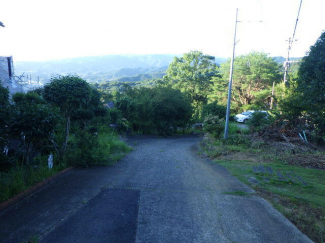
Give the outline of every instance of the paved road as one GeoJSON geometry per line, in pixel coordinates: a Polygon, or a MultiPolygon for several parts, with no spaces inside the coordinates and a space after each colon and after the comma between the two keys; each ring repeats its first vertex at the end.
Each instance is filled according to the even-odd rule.
{"type": "Polygon", "coordinates": [[[134,151],[113,167],[98,167],[76,170],[60,179],[30,198],[4,212],[0,217],[0,235],[1,242],[21,242],[37,238],[41,242],[131,242],[144,243],[167,242],[175,243],[190,242],[236,242],[241,243],[268,242],[312,242],[268,203],[264,200],[254,195],[254,191],[242,184],[225,170],[208,159],[200,156],[197,149],[199,138],[194,137],[164,138],[135,138],[128,140],[134,147],[134,151]],[[247,196],[237,196],[224,193],[235,191],[243,191],[251,194],[247,196]]]}

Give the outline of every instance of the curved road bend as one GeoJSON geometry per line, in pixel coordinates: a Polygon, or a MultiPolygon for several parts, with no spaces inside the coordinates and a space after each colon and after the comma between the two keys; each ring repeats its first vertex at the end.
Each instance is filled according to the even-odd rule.
{"type": "Polygon", "coordinates": [[[254,195],[254,191],[241,183],[224,169],[216,164],[212,164],[210,160],[199,156],[197,149],[200,138],[196,137],[185,136],[176,138],[131,138],[128,142],[134,147],[133,151],[113,167],[98,167],[77,170],[62,178],[38,193],[33,197],[6,211],[0,217],[0,232],[6,242],[19,242],[27,237],[38,237],[40,242],[127,242],[148,243],[163,242],[180,243],[199,242],[236,243],[272,242],[295,243],[312,242],[266,201],[254,195]],[[234,191],[242,191],[253,194],[249,196],[240,196],[225,194],[234,191]]]}

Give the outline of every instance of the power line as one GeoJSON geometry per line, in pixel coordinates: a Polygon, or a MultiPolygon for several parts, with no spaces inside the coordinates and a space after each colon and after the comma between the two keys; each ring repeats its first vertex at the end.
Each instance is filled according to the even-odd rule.
{"type": "Polygon", "coordinates": [[[295,36],[295,35],[298,22],[301,8],[302,2],[302,0],[300,2],[300,4],[297,17],[294,30],[292,38],[293,41],[295,36]]]}
{"type": "Polygon", "coordinates": [[[284,66],[285,66],[284,77],[284,81],[285,85],[287,83],[287,79],[289,64],[289,57],[290,51],[292,47],[292,45],[295,40],[296,39],[294,39],[298,23],[299,19],[300,12],[302,4],[302,0],[300,2],[300,3],[299,7],[296,21],[293,34],[291,39],[290,37],[288,41],[289,42],[288,51],[286,61],[284,66]]]}
{"type": "Polygon", "coordinates": [[[262,12],[262,7],[261,0],[259,0],[260,14],[260,22],[263,22],[264,18],[263,11],[262,12]]]}

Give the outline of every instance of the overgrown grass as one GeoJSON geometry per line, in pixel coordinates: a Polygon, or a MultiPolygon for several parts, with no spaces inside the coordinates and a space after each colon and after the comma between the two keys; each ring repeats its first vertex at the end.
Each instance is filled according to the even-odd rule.
{"type": "Polygon", "coordinates": [[[226,168],[234,175],[246,184],[251,185],[257,189],[261,188],[281,196],[287,197],[292,200],[296,200],[306,202],[314,207],[325,207],[325,185],[324,181],[325,175],[325,171],[305,168],[289,165],[285,165],[277,163],[267,163],[266,166],[272,168],[273,172],[271,175],[267,173],[254,173],[253,166],[258,166],[262,164],[262,162],[254,162],[250,160],[216,160],[216,162],[226,168]],[[281,179],[277,176],[276,172],[280,172],[281,174],[292,173],[302,178],[306,183],[306,185],[299,181],[285,180],[281,179]],[[250,182],[250,177],[253,177],[260,183],[256,184],[250,182]]]}
{"type": "Polygon", "coordinates": [[[99,131],[95,141],[92,136],[82,135],[85,137],[77,138],[71,135],[71,146],[68,152],[65,163],[58,164],[54,160],[54,165],[52,169],[49,169],[47,163],[47,156],[35,158],[34,162],[35,166],[15,166],[5,172],[0,172],[0,203],[5,201],[17,194],[40,182],[66,168],[72,165],[78,165],[87,166],[99,164],[104,165],[111,165],[120,159],[132,149],[121,141],[116,133],[104,128],[99,131]],[[93,147],[88,147],[88,145],[96,145],[93,147]]]}
{"type": "Polygon", "coordinates": [[[87,166],[96,165],[109,165],[115,162],[121,158],[132,149],[124,143],[125,142],[120,141],[118,135],[113,131],[109,129],[104,128],[100,128],[98,134],[90,134],[86,132],[82,132],[71,136],[69,151],[66,156],[66,160],[68,164],[73,165],[87,166]]]}
{"type": "Polygon", "coordinates": [[[112,132],[107,131],[99,134],[98,137],[99,143],[101,147],[105,147],[105,145],[110,145],[106,147],[108,148],[107,155],[107,160],[108,164],[110,164],[114,163],[119,160],[126,155],[126,153],[130,152],[131,148],[122,141],[121,141],[116,133],[112,133],[112,132]]]}
{"type": "MultiPolygon", "coordinates": [[[[254,188],[258,194],[268,200],[283,214],[305,234],[315,242],[325,242],[325,171],[321,170],[305,168],[287,163],[288,158],[293,155],[289,153],[277,153],[275,149],[260,142],[256,142],[252,143],[248,135],[234,135],[236,132],[231,131],[229,136],[233,138],[226,141],[216,140],[211,137],[202,141],[202,147],[209,156],[215,159],[215,162],[225,167],[232,174],[238,178],[244,183],[254,188]],[[297,179],[293,180],[279,177],[278,172],[283,175],[292,174],[301,178],[303,182],[297,179]],[[268,173],[254,170],[258,166],[268,167],[272,169],[272,173],[268,173]]],[[[309,154],[304,154],[308,160],[309,154]]]]}
{"type": "Polygon", "coordinates": [[[50,169],[45,164],[41,164],[36,167],[30,166],[17,166],[10,169],[7,173],[3,172],[0,173],[0,203],[10,199],[10,198],[23,191],[36,184],[57,173],[66,168],[67,167],[61,166],[56,166],[50,169]]]}
{"type": "Polygon", "coordinates": [[[238,123],[234,122],[229,122],[228,132],[230,135],[239,134],[247,135],[251,132],[250,131],[249,127],[244,126],[244,125],[240,127],[239,125],[238,127],[238,123]]]}

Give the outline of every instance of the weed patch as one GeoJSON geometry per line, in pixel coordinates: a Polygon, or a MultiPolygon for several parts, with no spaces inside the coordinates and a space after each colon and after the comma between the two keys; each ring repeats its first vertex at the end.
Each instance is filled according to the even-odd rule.
{"type": "Polygon", "coordinates": [[[71,136],[70,146],[69,149],[70,153],[66,157],[67,163],[74,165],[88,166],[95,165],[109,165],[116,162],[123,157],[127,153],[132,149],[121,141],[115,133],[111,131],[107,130],[101,130],[98,135],[94,135],[86,133],[82,133],[75,136],[71,136]]]}
{"type": "Polygon", "coordinates": [[[12,197],[19,193],[57,173],[71,165],[77,165],[88,166],[96,164],[107,165],[112,165],[123,157],[132,149],[121,141],[116,134],[108,130],[104,130],[99,133],[97,137],[87,134],[83,134],[78,138],[71,136],[69,152],[65,159],[66,159],[66,163],[55,164],[52,169],[49,169],[47,163],[47,156],[39,157],[35,158],[35,165],[25,166],[15,166],[4,172],[0,172],[0,203],[10,199],[12,197]]]}
{"type": "MultiPolygon", "coordinates": [[[[315,166],[308,167],[313,160],[324,161],[324,155],[319,153],[315,154],[294,154],[290,151],[280,151],[269,145],[262,143],[246,143],[237,143],[230,142],[226,143],[221,140],[217,141],[211,137],[206,136],[201,143],[201,147],[207,155],[212,157],[216,163],[221,165],[244,183],[254,188],[257,194],[265,198],[294,224],[305,234],[311,239],[316,242],[324,242],[325,236],[325,180],[325,170],[315,169],[315,166]],[[302,166],[302,160],[304,165],[308,166],[302,166]]],[[[242,192],[225,192],[225,194],[230,194],[244,196],[242,192]]],[[[246,140],[250,142],[249,136],[246,140]]]]}
{"type": "Polygon", "coordinates": [[[57,173],[66,168],[65,167],[59,166],[53,167],[51,170],[44,164],[37,167],[28,166],[30,167],[25,166],[21,167],[21,166],[14,167],[10,169],[7,173],[1,172],[0,175],[0,203],[10,199],[10,198],[23,191],[36,184],[57,173]]]}

